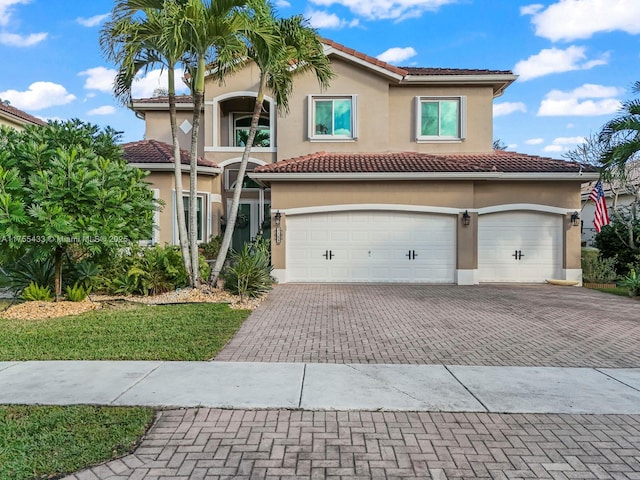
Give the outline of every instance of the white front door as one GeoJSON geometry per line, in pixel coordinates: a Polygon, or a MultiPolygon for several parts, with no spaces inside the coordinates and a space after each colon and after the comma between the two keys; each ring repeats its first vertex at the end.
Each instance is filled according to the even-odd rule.
{"type": "Polygon", "coordinates": [[[562,216],[535,212],[516,211],[482,215],[478,216],[478,265],[480,282],[528,282],[537,283],[553,278],[561,278],[563,234],[562,229],[562,216]]]}
{"type": "Polygon", "coordinates": [[[286,258],[287,280],[293,282],[384,282],[453,283],[455,279],[456,257],[456,220],[454,216],[390,211],[352,211],[287,216],[286,231],[287,251],[286,258]]]}

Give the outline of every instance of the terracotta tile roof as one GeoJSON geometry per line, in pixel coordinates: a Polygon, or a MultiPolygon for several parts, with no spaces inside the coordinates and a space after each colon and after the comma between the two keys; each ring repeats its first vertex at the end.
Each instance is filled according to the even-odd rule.
{"type": "Polygon", "coordinates": [[[409,75],[423,75],[427,76],[434,75],[493,75],[498,74],[511,75],[514,73],[509,70],[499,70],[477,69],[442,68],[422,67],[400,67],[407,71],[409,75]]]}
{"type": "Polygon", "coordinates": [[[438,155],[410,152],[382,153],[334,153],[320,152],[254,168],[254,173],[453,173],[501,172],[506,173],[578,173],[582,168],[582,172],[596,172],[595,168],[565,161],[511,152],[496,151],[492,153],[438,155]]]}
{"type": "Polygon", "coordinates": [[[0,102],[0,112],[3,112],[24,121],[29,124],[42,125],[46,125],[46,122],[17,108],[0,102]]]}
{"type": "Polygon", "coordinates": [[[404,76],[407,74],[407,70],[403,68],[395,66],[360,52],[328,39],[325,38],[321,39],[322,43],[330,46],[340,51],[380,67],[388,70],[399,75],[404,76]]]}
{"type": "MultiPolygon", "coordinates": [[[[144,140],[140,141],[128,143],[122,145],[124,152],[123,157],[130,163],[173,163],[173,146],[169,144],[155,140],[144,140]]],[[[205,167],[218,167],[215,162],[202,158],[198,158],[198,165],[205,167]]],[[[185,150],[181,150],[181,162],[184,166],[189,164],[189,152],[185,150]]]]}
{"type": "MultiPolygon", "coordinates": [[[[133,99],[131,103],[145,103],[152,104],[157,103],[164,104],[168,104],[169,100],[168,96],[157,96],[155,97],[143,98],[133,99]]],[[[194,101],[190,95],[176,95],[176,103],[191,103],[194,101]]]]}

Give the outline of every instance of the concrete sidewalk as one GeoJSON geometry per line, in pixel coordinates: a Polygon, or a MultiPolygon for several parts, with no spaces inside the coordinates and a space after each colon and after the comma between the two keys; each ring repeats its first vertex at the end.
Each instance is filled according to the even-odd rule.
{"type": "Polygon", "coordinates": [[[640,368],[613,369],[541,367],[493,367],[479,366],[334,364],[209,362],[49,361],[0,362],[0,404],[57,404],[143,405],[157,407],[208,407],[246,409],[365,410],[520,413],[631,414],[640,414],[640,368]]]}

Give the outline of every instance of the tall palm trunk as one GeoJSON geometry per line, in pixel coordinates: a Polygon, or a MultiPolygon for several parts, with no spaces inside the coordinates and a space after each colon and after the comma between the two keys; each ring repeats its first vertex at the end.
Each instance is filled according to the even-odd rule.
{"type": "Polygon", "coordinates": [[[191,255],[192,273],[193,277],[192,286],[197,288],[200,284],[199,273],[199,256],[197,240],[197,219],[198,215],[197,208],[197,175],[198,141],[201,113],[204,97],[204,90],[206,65],[204,56],[200,56],[198,60],[197,72],[194,82],[193,95],[194,101],[193,124],[190,158],[190,175],[189,230],[189,243],[191,251],[191,255]]]}
{"type": "Polygon", "coordinates": [[[258,127],[259,121],[262,111],[267,81],[267,75],[261,73],[259,89],[257,95],[247,142],[246,142],[237,178],[230,210],[227,214],[227,225],[216,261],[211,273],[210,282],[213,286],[216,284],[226,258],[231,242],[235,227],[236,218],[238,213],[244,178],[251,150],[258,127]]]}
{"type": "Polygon", "coordinates": [[[174,173],[175,203],[179,242],[183,261],[188,277],[189,284],[193,284],[190,251],[185,217],[182,180],[181,155],[178,135],[177,130],[177,120],[174,66],[170,64],[168,74],[168,92],[171,130],[174,153],[174,173]]]}

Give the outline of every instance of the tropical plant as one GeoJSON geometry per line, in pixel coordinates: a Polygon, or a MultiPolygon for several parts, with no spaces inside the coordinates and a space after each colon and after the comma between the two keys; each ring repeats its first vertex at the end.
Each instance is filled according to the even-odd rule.
{"type": "Polygon", "coordinates": [[[167,69],[168,79],[168,86],[167,90],[174,162],[174,182],[178,236],[184,266],[189,278],[189,283],[193,285],[190,248],[186,224],[183,195],[181,160],[181,153],[177,129],[175,70],[179,63],[185,60],[188,47],[180,30],[182,26],[180,18],[184,16],[184,2],[157,0],[119,0],[114,7],[111,20],[105,24],[101,32],[100,41],[103,52],[107,58],[118,65],[118,71],[114,85],[115,96],[127,105],[130,101],[133,81],[139,73],[158,66],[167,69]]]}
{"type": "Polygon", "coordinates": [[[607,258],[601,257],[597,249],[583,249],[582,256],[582,271],[583,281],[590,283],[600,283],[604,284],[613,282],[618,277],[615,268],[617,257],[607,258]]]}
{"type": "MultiPolygon", "coordinates": [[[[243,181],[252,147],[257,133],[265,95],[267,89],[273,92],[278,109],[286,112],[288,108],[288,100],[293,90],[294,76],[313,73],[322,88],[326,88],[334,75],[320,38],[315,30],[311,28],[303,17],[299,15],[284,19],[276,19],[270,3],[265,3],[255,8],[253,22],[269,30],[276,43],[265,43],[262,38],[254,34],[249,34],[249,46],[246,58],[257,66],[260,72],[260,80],[250,127],[238,173],[231,206],[227,215],[227,225],[218,257],[213,268],[210,283],[215,285],[226,259],[231,243],[239,207],[243,181]]],[[[218,75],[223,76],[229,72],[245,67],[245,62],[221,62],[218,63],[218,75]]]]}
{"type": "Polygon", "coordinates": [[[42,286],[33,282],[26,288],[25,288],[21,296],[22,299],[26,301],[53,301],[53,295],[50,287],[46,286],[42,286]]]}
{"type": "Polygon", "coordinates": [[[4,263],[0,268],[0,288],[5,288],[18,295],[32,283],[44,286],[53,287],[55,271],[53,261],[50,257],[42,257],[34,248],[21,255],[16,258],[12,258],[8,255],[4,263]]]}
{"type": "Polygon", "coordinates": [[[219,252],[222,240],[222,236],[218,235],[216,236],[212,236],[209,241],[204,243],[200,244],[200,249],[206,260],[214,260],[217,256],[219,252]]]}
{"type": "Polygon", "coordinates": [[[595,246],[599,249],[603,258],[615,258],[615,267],[618,273],[623,275],[627,273],[629,268],[628,265],[634,263],[640,255],[640,221],[633,221],[628,217],[621,213],[622,221],[616,215],[609,225],[596,235],[594,239],[595,246]]]}
{"type": "Polygon", "coordinates": [[[76,283],[72,286],[67,286],[65,291],[67,300],[73,302],[80,302],[86,299],[90,292],[91,292],[91,288],[86,288],[82,285],[76,283]]]}
{"type": "Polygon", "coordinates": [[[640,275],[637,274],[635,268],[631,267],[627,276],[623,278],[620,282],[620,286],[628,288],[630,296],[634,296],[638,295],[638,291],[640,290],[640,275]]]}
{"type": "Polygon", "coordinates": [[[5,127],[0,128],[0,230],[5,233],[7,241],[0,242],[0,250],[11,250],[15,253],[35,252],[41,259],[50,258],[54,266],[54,292],[57,298],[61,295],[63,265],[70,250],[80,249],[92,255],[151,236],[153,223],[153,215],[159,205],[144,179],[147,173],[128,165],[116,143],[120,135],[111,128],[104,129],[76,120],[62,122],[50,122],[45,126],[29,126],[19,133],[5,127]]]}
{"type": "Polygon", "coordinates": [[[222,275],[225,288],[234,294],[238,295],[243,299],[247,297],[257,297],[271,289],[274,281],[271,275],[270,247],[269,241],[258,238],[253,244],[244,244],[242,250],[231,254],[231,265],[225,268],[222,275]]]}

